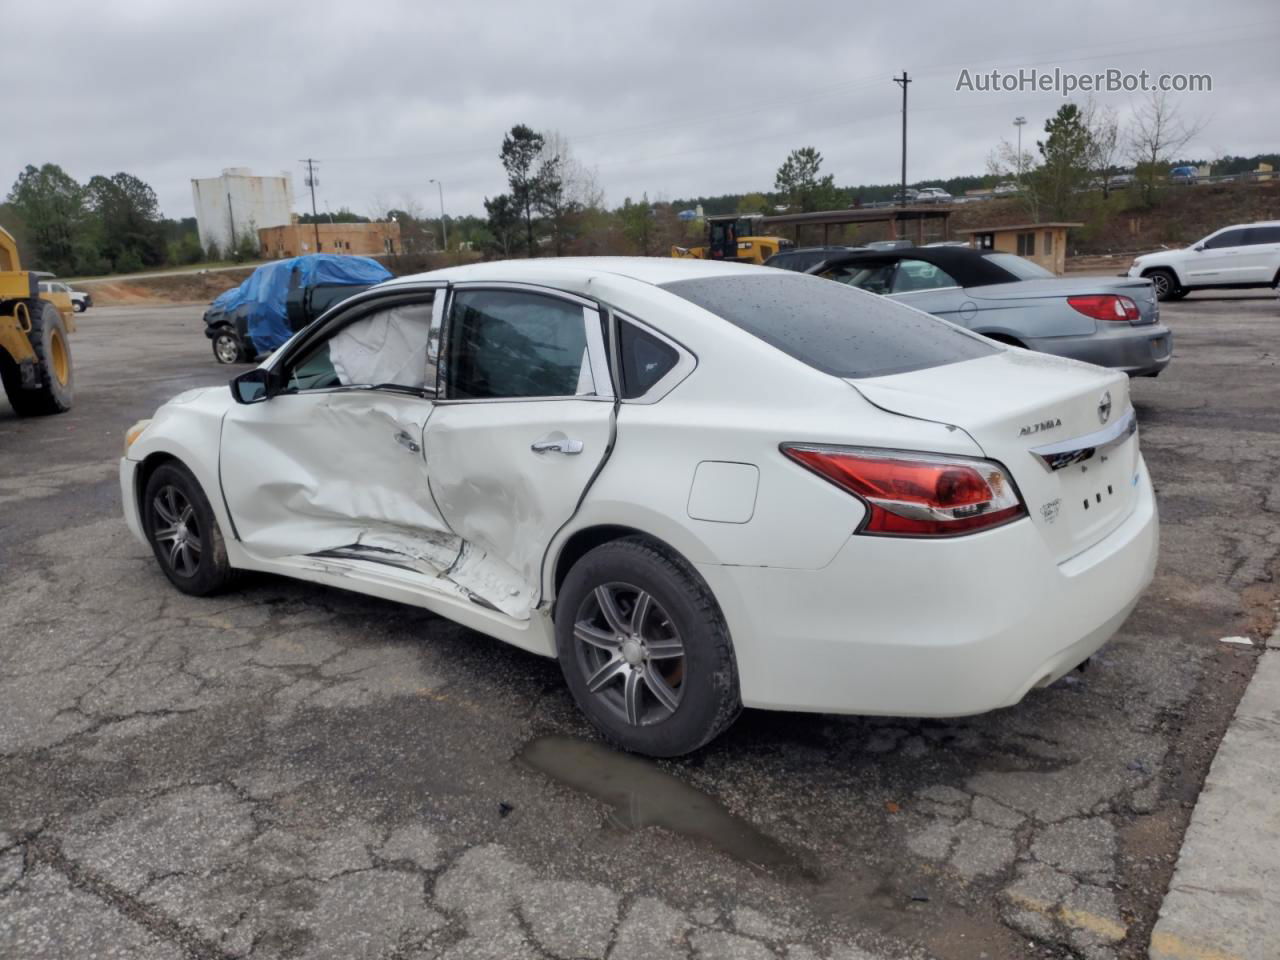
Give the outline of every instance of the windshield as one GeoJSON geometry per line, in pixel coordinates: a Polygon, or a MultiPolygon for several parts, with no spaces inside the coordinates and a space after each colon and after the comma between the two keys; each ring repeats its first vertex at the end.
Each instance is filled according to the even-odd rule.
{"type": "Polygon", "coordinates": [[[837,283],[805,275],[769,272],[766,276],[719,276],[664,283],[662,288],[716,315],[815,369],[843,378],[865,378],[907,372],[986,356],[999,351],[986,341],[917,310],[837,283]]]}
{"type": "Polygon", "coordinates": [[[1054,278],[1054,274],[1035,263],[1017,255],[1005,253],[992,253],[986,255],[986,259],[1012,274],[1019,280],[1046,278],[1054,278]]]}

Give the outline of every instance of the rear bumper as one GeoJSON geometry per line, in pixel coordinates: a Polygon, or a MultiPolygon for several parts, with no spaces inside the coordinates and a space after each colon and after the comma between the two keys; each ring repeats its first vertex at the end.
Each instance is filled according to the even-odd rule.
{"type": "Polygon", "coordinates": [[[1090,656],[1119,629],[1153,576],[1158,550],[1158,515],[1149,477],[1143,464],[1137,477],[1138,494],[1133,512],[1116,531],[1065,563],[1055,563],[1034,523],[1028,519],[985,533],[943,542],[853,536],[828,567],[815,571],[755,567],[697,566],[721,603],[734,640],[744,705],[757,708],[899,716],[956,716],[980,713],[1017,703],[1034,687],[1051,683],[1090,656]]]}
{"type": "Polygon", "coordinates": [[[1169,364],[1172,354],[1172,331],[1161,323],[1139,326],[1117,325],[1119,329],[1102,331],[1093,336],[1045,338],[1028,341],[1028,347],[1038,351],[1066,357],[1122,371],[1132,376],[1151,376],[1159,373],[1169,364]]]}

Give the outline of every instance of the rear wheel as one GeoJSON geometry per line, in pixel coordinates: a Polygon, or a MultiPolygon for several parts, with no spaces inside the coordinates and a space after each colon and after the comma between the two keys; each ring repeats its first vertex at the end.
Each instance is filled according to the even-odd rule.
{"type": "Polygon", "coordinates": [[[557,654],[568,685],[578,705],[605,737],[624,749],[658,757],[680,756],[702,747],[729,726],[741,710],[737,672],[728,629],[708,586],[688,563],[642,538],[626,538],[599,546],[578,560],[566,577],[556,604],[557,654]]]}
{"type": "Polygon", "coordinates": [[[42,300],[25,301],[30,313],[31,329],[28,337],[36,355],[38,387],[24,390],[14,376],[6,377],[6,391],[12,406],[19,415],[47,415],[65,412],[71,408],[73,397],[73,374],[70,348],[62,316],[52,304],[42,300]]]}
{"type": "Polygon", "coordinates": [[[77,300],[73,302],[73,308],[74,312],[78,313],[82,313],[85,309],[85,304],[81,301],[77,300]]]}
{"type": "Polygon", "coordinates": [[[185,467],[175,462],[163,464],[150,475],[144,492],[141,513],[144,530],[158,562],[168,579],[182,592],[198,596],[210,595],[221,590],[231,582],[233,574],[227,555],[225,543],[210,504],[193,474],[185,467]]]}

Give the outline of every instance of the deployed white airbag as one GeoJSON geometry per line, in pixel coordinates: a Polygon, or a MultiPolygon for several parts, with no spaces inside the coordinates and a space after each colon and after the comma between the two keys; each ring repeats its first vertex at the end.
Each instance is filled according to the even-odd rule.
{"type": "Polygon", "coordinates": [[[426,387],[428,346],[432,308],[430,303],[413,303],[382,310],[349,325],[333,337],[329,343],[330,361],[342,385],[350,385],[394,383],[403,386],[418,388],[426,387]]]}

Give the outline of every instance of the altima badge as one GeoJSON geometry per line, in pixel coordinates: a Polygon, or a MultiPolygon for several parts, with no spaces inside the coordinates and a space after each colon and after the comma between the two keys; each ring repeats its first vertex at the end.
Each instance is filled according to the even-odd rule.
{"type": "Polygon", "coordinates": [[[1028,436],[1059,427],[1062,425],[1060,418],[1052,418],[1047,420],[1042,421],[1021,427],[1019,434],[1020,437],[1028,436]]]}
{"type": "Polygon", "coordinates": [[[1100,423],[1105,424],[1108,422],[1112,408],[1112,400],[1110,392],[1105,391],[1098,405],[1098,414],[1100,423]]]}

